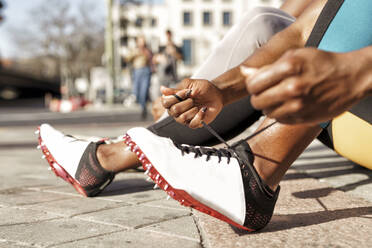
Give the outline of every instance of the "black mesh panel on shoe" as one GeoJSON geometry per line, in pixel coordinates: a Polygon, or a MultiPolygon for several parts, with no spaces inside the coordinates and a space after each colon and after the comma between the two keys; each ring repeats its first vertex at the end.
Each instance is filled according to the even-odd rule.
{"type": "Polygon", "coordinates": [[[274,192],[264,183],[258,174],[253,166],[253,162],[254,158],[250,148],[246,141],[241,141],[232,146],[237,155],[239,160],[241,169],[243,182],[244,186],[246,206],[246,216],[244,226],[256,230],[262,229],[268,224],[271,219],[278,196],[280,190],[279,186],[275,192],[274,192]]]}
{"type": "Polygon", "coordinates": [[[79,163],[78,169],[77,169],[75,177],[76,179],[87,193],[87,196],[94,196],[100,193],[113,179],[115,175],[114,172],[107,171],[101,166],[97,158],[96,153],[98,146],[104,142],[96,143],[91,142],[88,146],[83,155],[79,163]]]}

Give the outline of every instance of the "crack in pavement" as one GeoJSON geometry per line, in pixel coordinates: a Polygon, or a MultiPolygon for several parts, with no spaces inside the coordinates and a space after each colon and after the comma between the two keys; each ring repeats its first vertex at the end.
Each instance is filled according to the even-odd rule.
{"type": "Polygon", "coordinates": [[[207,247],[206,242],[205,235],[203,230],[199,222],[199,217],[194,214],[195,210],[191,209],[192,215],[193,220],[195,224],[199,234],[201,248],[205,248],[207,247]]]}

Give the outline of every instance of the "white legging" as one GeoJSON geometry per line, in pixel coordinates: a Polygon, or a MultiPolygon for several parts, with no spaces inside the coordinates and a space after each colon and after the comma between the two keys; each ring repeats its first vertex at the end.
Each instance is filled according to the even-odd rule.
{"type": "Polygon", "coordinates": [[[256,7],[246,13],[242,19],[238,23],[234,25],[219,43],[212,51],[206,60],[193,75],[192,78],[196,79],[205,79],[211,81],[223,73],[239,65],[251,55],[253,54],[255,50],[264,44],[275,34],[292,24],[296,19],[280,9],[269,7],[256,7]]]}
{"type": "MultiPolygon", "coordinates": [[[[205,79],[210,81],[232,68],[237,66],[249,57],[258,48],[264,44],[275,34],[286,28],[294,22],[295,18],[284,12],[278,9],[269,7],[257,7],[247,12],[241,20],[231,28],[225,36],[213,50],[206,60],[192,76],[193,79],[205,79]]],[[[225,107],[211,125],[218,133],[224,137],[230,137],[245,129],[248,125],[256,120],[260,114],[250,106],[249,96],[225,107]]],[[[209,145],[214,143],[207,143],[214,138],[208,131],[201,129],[190,129],[178,123],[165,112],[162,117],[154,124],[147,128],[159,136],[168,137],[177,142],[186,144],[209,145]]]]}

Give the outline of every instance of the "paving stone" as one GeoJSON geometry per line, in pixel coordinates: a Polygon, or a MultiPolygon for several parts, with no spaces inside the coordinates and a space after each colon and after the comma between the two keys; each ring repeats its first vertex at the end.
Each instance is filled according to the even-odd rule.
{"type": "Polygon", "coordinates": [[[197,242],[193,241],[170,236],[162,235],[157,233],[145,232],[138,230],[134,230],[130,231],[125,231],[94,238],[87,239],[74,242],[66,244],[62,244],[54,247],[63,248],[73,248],[77,247],[82,248],[88,247],[91,248],[114,247],[137,248],[157,248],[161,247],[172,248],[201,248],[201,245],[197,242]]]}
{"type": "Polygon", "coordinates": [[[107,209],[119,207],[128,204],[115,202],[98,200],[94,198],[78,197],[73,198],[37,204],[29,206],[29,208],[34,209],[46,211],[59,214],[67,217],[84,213],[93,212],[102,210],[107,209]]]}
{"type": "Polygon", "coordinates": [[[45,192],[40,192],[23,188],[11,188],[13,189],[0,190],[0,204],[4,205],[17,206],[36,204],[40,203],[53,201],[58,200],[66,199],[71,197],[58,194],[49,193],[45,192]]]}
{"type": "Polygon", "coordinates": [[[39,187],[35,187],[37,188],[43,192],[58,194],[71,196],[82,197],[75,189],[74,187],[66,182],[63,179],[59,178],[58,178],[54,180],[57,182],[60,182],[59,185],[56,182],[56,184],[52,186],[39,187]]]}
{"type": "Polygon", "coordinates": [[[140,172],[135,172],[131,171],[131,172],[122,173],[117,175],[114,180],[100,195],[100,197],[105,198],[111,198],[115,199],[118,197],[114,197],[133,193],[150,191],[154,188],[154,183],[146,181],[146,177],[140,172]]]}
{"type": "Polygon", "coordinates": [[[151,225],[144,228],[143,229],[143,230],[156,232],[167,233],[171,234],[176,235],[179,237],[183,237],[187,239],[193,240],[196,242],[200,242],[200,237],[199,232],[192,216],[187,216],[185,217],[179,218],[151,225]]]}
{"type": "MultiPolygon", "coordinates": [[[[170,197],[168,201],[167,198],[162,198],[164,199],[153,201],[147,202],[142,204],[142,205],[154,207],[165,208],[177,209],[178,210],[190,212],[191,208],[183,206],[177,201],[171,198],[170,197]]],[[[166,195],[165,192],[164,195],[166,195]]]]}
{"type": "Polygon", "coordinates": [[[29,224],[8,226],[4,227],[0,226],[0,239],[24,242],[37,246],[46,246],[78,240],[103,234],[121,230],[119,227],[94,223],[73,219],[57,219],[59,220],[42,221],[44,222],[29,224]]]}
{"type": "MultiPolygon", "coordinates": [[[[114,180],[99,196],[94,198],[99,199],[113,201],[135,203],[139,203],[144,201],[143,198],[150,196],[149,192],[150,193],[153,191],[154,183],[145,181],[145,176],[140,172],[133,172],[128,173],[122,173],[117,175],[114,180]]],[[[39,187],[39,190],[52,193],[59,193],[69,195],[79,195],[76,191],[72,186],[68,184],[63,181],[63,184],[56,186],[51,186],[39,187]]],[[[146,200],[145,201],[160,199],[162,194],[156,191],[155,194],[151,194],[153,197],[146,200]]],[[[61,181],[59,178],[57,181],[61,181]]]]}
{"type": "MultiPolygon", "coordinates": [[[[50,213],[44,212],[46,211],[33,210],[21,208],[7,207],[0,207],[0,227],[5,227],[8,225],[15,225],[21,223],[30,223],[35,222],[42,221],[55,218],[59,218],[60,216],[50,213]]],[[[1,235],[0,238],[1,240],[1,235]]]]}
{"type": "Polygon", "coordinates": [[[20,248],[31,247],[35,247],[24,242],[13,242],[4,240],[0,240],[0,248],[20,248]]]}
{"type": "Polygon", "coordinates": [[[0,150],[0,155],[2,162],[0,165],[0,170],[7,173],[2,173],[0,176],[0,190],[18,187],[35,186],[35,187],[39,186],[58,185],[58,181],[55,176],[52,172],[48,171],[48,165],[45,161],[41,159],[41,152],[33,148],[31,149],[23,149],[7,150],[0,150]]]}
{"type": "Polygon", "coordinates": [[[98,221],[109,222],[113,224],[116,224],[127,227],[137,228],[152,224],[179,218],[190,214],[184,211],[144,206],[140,205],[135,206],[127,206],[119,208],[100,211],[98,212],[80,215],[75,218],[77,218],[89,221],[98,221]]]}
{"type": "Polygon", "coordinates": [[[144,203],[166,199],[167,195],[165,192],[159,189],[155,190],[153,190],[153,185],[151,185],[151,188],[147,189],[139,189],[132,191],[134,192],[120,193],[111,196],[105,195],[107,196],[103,195],[100,199],[107,200],[116,201],[131,204],[137,204],[144,203]]]}
{"type": "Polygon", "coordinates": [[[334,188],[339,189],[355,196],[361,197],[372,202],[372,183],[372,170],[369,170],[350,161],[340,156],[330,149],[323,147],[318,141],[314,141],[310,147],[306,150],[294,164],[291,168],[304,172],[312,177],[318,178],[321,181],[329,183],[334,188]]]}

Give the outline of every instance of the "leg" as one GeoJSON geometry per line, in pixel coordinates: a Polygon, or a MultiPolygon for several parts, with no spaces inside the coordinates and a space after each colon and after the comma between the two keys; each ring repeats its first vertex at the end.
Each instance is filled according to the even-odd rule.
{"type": "Polygon", "coordinates": [[[147,111],[146,106],[146,105],[148,98],[149,89],[151,77],[151,72],[149,67],[147,67],[141,69],[140,85],[139,90],[139,102],[142,108],[142,115],[146,116],[147,111]]]}
{"type": "Polygon", "coordinates": [[[138,104],[139,100],[140,84],[140,73],[139,69],[135,69],[134,68],[132,77],[133,83],[133,93],[136,97],[136,101],[138,104]]]}
{"type": "MultiPolygon", "coordinates": [[[[276,123],[270,128],[248,141],[254,155],[254,166],[261,177],[272,190],[275,190],[284,175],[290,166],[306,148],[320,133],[322,129],[317,125],[312,126],[298,125],[287,125],[276,123]]],[[[263,129],[275,121],[266,117],[264,121],[257,130],[263,129]]]]}

